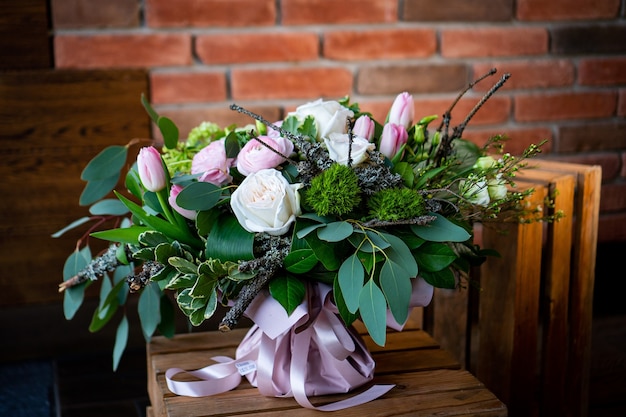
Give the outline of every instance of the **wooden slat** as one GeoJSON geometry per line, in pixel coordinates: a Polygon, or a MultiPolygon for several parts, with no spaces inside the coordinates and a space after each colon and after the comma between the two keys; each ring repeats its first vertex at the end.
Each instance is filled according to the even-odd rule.
{"type": "MultiPolygon", "coordinates": [[[[402,332],[389,331],[388,336],[389,344],[383,349],[374,345],[370,338],[365,338],[366,343],[374,350],[373,356],[376,362],[375,380],[354,392],[360,392],[375,383],[386,384],[397,384],[395,388],[383,397],[364,405],[340,411],[342,416],[382,415],[394,416],[405,415],[438,415],[442,416],[463,415],[488,416],[507,416],[506,407],[481,383],[469,373],[463,370],[449,353],[439,348],[431,337],[421,330],[410,329],[402,332]]],[[[178,396],[169,392],[165,382],[164,372],[171,364],[191,370],[208,365],[210,356],[230,350],[229,356],[233,357],[236,346],[232,342],[244,333],[244,329],[226,334],[209,332],[177,336],[173,340],[157,337],[147,346],[149,378],[148,384],[151,402],[150,411],[155,417],[241,415],[245,414],[266,415],[286,414],[292,416],[317,416],[320,412],[303,408],[292,398],[275,398],[261,396],[256,388],[245,382],[234,390],[214,396],[197,398],[178,396]],[[229,340],[219,341],[224,335],[229,340]]],[[[310,398],[313,404],[319,405],[344,399],[355,393],[310,398]]]]}
{"type": "MultiPolygon", "coordinates": [[[[62,279],[63,263],[74,249],[76,241],[86,230],[73,232],[59,239],[53,239],[50,235],[73,221],[88,214],[87,209],[78,205],[78,200],[85,184],[80,178],[80,173],[89,160],[106,146],[114,144],[126,144],[133,138],[149,138],[150,120],[140,102],[141,94],[148,91],[147,72],[138,70],[98,71],[43,71],[0,72],[0,139],[1,175],[3,179],[3,199],[12,203],[0,205],[0,261],[4,267],[0,281],[0,304],[7,306],[62,301],[55,288],[62,279]]],[[[94,252],[107,244],[93,239],[94,252]]],[[[137,146],[131,149],[131,154],[137,150],[137,146]]]]}
{"type": "Polygon", "coordinates": [[[538,163],[541,169],[575,175],[577,188],[575,197],[574,208],[575,227],[573,236],[572,263],[572,272],[570,280],[569,305],[569,363],[566,381],[566,398],[564,415],[573,416],[586,416],[589,402],[589,385],[593,299],[593,292],[595,281],[595,270],[598,230],[600,193],[602,172],[601,167],[542,160],[538,163]]]}
{"type": "MultiPolygon", "coordinates": [[[[520,225],[516,223],[499,223],[495,225],[485,225],[482,238],[484,247],[496,248],[501,255],[501,258],[490,259],[482,265],[480,279],[481,291],[479,309],[479,344],[476,367],[476,376],[510,407],[511,415],[529,416],[534,403],[534,393],[530,387],[536,386],[536,376],[540,285],[542,250],[542,225],[538,223],[520,225]]],[[[528,200],[531,206],[541,205],[548,191],[539,184],[528,200]]]]}

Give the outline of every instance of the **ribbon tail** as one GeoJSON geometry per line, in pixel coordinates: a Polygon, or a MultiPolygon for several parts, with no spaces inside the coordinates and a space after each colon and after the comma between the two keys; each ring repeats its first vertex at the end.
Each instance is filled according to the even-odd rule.
{"type": "Polygon", "coordinates": [[[343,400],[317,407],[310,402],[307,396],[305,387],[308,359],[308,355],[313,329],[310,327],[304,331],[295,339],[294,348],[294,352],[306,352],[305,357],[298,355],[293,355],[290,370],[290,379],[293,395],[299,405],[305,408],[323,411],[336,411],[363,404],[373,400],[385,394],[396,385],[375,385],[363,392],[343,400]]]}

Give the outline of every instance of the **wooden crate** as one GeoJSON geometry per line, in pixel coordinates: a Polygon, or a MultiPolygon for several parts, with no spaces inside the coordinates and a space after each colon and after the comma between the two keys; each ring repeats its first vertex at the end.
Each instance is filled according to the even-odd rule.
{"type": "Polygon", "coordinates": [[[482,246],[499,250],[501,258],[494,258],[482,265],[476,278],[480,281],[480,290],[464,292],[437,291],[432,305],[427,312],[433,336],[472,372],[507,405],[511,416],[587,416],[591,337],[592,307],[601,179],[601,167],[541,160],[532,162],[532,168],[519,175],[519,185],[537,190],[529,200],[532,205],[543,205],[543,198],[556,192],[555,210],[562,210],[566,216],[558,222],[547,224],[500,224],[495,227],[482,227],[482,246]]]}
{"type": "MultiPolygon", "coordinates": [[[[397,384],[394,388],[382,397],[363,405],[339,411],[342,416],[384,415],[389,416],[409,415],[420,416],[459,416],[463,415],[482,416],[507,416],[506,406],[469,372],[461,369],[459,363],[424,331],[411,326],[401,332],[389,332],[387,345],[384,349],[372,343],[370,338],[364,337],[376,362],[375,377],[371,384],[397,384]]],[[[151,404],[147,411],[148,416],[161,417],[165,416],[174,417],[213,416],[253,414],[259,416],[267,416],[279,413],[294,416],[319,416],[319,411],[303,408],[292,398],[264,397],[246,381],[234,390],[213,396],[196,398],[179,396],[170,393],[167,387],[164,374],[168,368],[175,367],[192,370],[208,366],[210,356],[225,355],[232,357],[237,346],[248,329],[237,329],[228,333],[208,332],[179,335],[172,339],[157,337],[147,346],[148,376],[148,388],[151,404]]],[[[348,398],[350,393],[310,398],[315,406],[348,398]]],[[[357,391],[365,390],[369,385],[357,391]]]]}

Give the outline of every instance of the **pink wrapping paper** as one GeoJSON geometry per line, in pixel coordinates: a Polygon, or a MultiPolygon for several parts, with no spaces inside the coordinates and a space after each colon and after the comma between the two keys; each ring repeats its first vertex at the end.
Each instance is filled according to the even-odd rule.
{"type": "MultiPolygon", "coordinates": [[[[237,348],[235,359],[220,357],[211,358],[217,363],[195,371],[188,372],[178,368],[167,369],[166,376],[168,387],[174,394],[190,396],[206,396],[234,389],[240,382],[243,374],[264,396],[285,397],[294,397],[301,406],[322,411],[334,411],[365,403],[379,397],[392,389],[394,385],[374,385],[367,390],[345,400],[319,407],[313,406],[307,397],[328,394],[346,393],[371,381],[374,373],[375,363],[359,335],[347,328],[337,315],[337,311],[330,299],[330,287],[320,283],[311,284],[309,301],[302,302],[289,317],[281,305],[266,292],[260,293],[245,312],[255,323],[237,348]],[[176,381],[172,379],[178,373],[189,373],[201,381],[176,381]]],[[[418,277],[413,283],[412,307],[428,305],[432,297],[434,288],[418,277]]],[[[389,314],[388,325],[399,330],[405,325],[397,323],[389,314]]]]}

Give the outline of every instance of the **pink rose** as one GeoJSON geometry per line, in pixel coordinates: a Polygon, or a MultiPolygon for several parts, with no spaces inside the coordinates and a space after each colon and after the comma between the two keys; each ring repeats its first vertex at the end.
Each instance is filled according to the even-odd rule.
{"type": "Polygon", "coordinates": [[[237,168],[240,173],[247,176],[260,170],[270,168],[275,168],[286,160],[282,155],[288,156],[293,152],[294,146],[290,140],[280,137],[259,136],[259,140],[253,139],[246,143],[239,153],[237,159],[237,168]],[[263,142],[271,148],[271,149],[264,145],[263,142]]]}
{"type": "Polygon", "coordinates": [[[168,201],[171,207],[180,214],[190,220],[195,220],[197,214],[196,211],[192,210],[185,209],[181,207],[177,204],[176,199],[178,195],[183,189],[182,185],[175,184],[171,186],[170,195],[168,201]]]}
{"type": "Polygon", "coordinates": [[[412,123],[414,116],[414,105],[413,98],[408,92],[403,92],[397,96],[392,105],[389,113],[387,122],[402,126],[408,130],[412,123]]]}
{"type": "Polygon", "coordinates": [[[357,119],[355,123],[352,131],[354,135],[359,136],[371,141],[375,132],[375,125],[374,121],[370,119],[367,115],[362,115],[357,119]]]}
{"type": "Polygon", "coordinates": [[[379,151],[389,158],[392,159],[400,149],[408,141],[408,134],[406,130],[403,126],[391,123],[387,123],[383,128],[383,131],[380,140],[379,151]]]}
{"type": "Polygon", "coordinates": [[[162,159],[158,150],[152,146],[140,149],[137,159],[137,166],[140,179],[144,187],[148,190],[154,192],[158,192],[166,187],[166,177],[162,159]]]}
{"type": "Polygon", "coordinates": [[[235,164],[235,158],[227,158],[225,148],[225,138],[211,143],[206,147],[201,150],[193,157],[191,171],[192,174],[200,174],[199,181],[208,182],[218,186],[231,182],[233,177],[230,174],[230,168],[235,164]]]}

